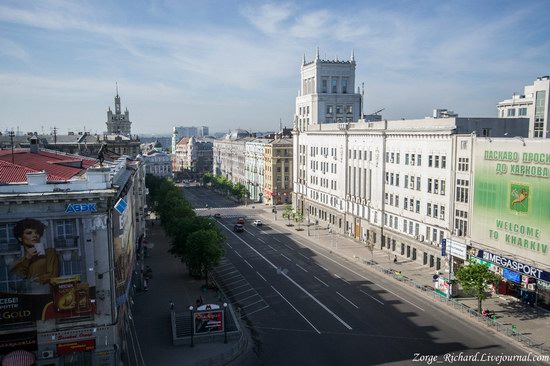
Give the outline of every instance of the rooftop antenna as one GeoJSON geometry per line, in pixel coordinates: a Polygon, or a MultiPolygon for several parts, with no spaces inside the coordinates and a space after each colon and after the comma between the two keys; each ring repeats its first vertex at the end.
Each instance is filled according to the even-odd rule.
{"type": "Polygon", "coordinates": [[[116,94],[118,97],[118,84],[116,81],[116,94]]]}
{"type": "Polygon", "coordinates": [[[282,133],[282,120],[280,117],[280,130],[282,133]]]}

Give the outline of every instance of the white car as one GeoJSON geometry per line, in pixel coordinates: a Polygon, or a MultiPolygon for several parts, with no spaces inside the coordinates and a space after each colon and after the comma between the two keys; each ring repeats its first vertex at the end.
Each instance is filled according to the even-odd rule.
{"type": "Polygon", "coordinates": [[[262,226],[263,224],[261,220],[254,220],[252,224],[255,226],[262,226]]]}

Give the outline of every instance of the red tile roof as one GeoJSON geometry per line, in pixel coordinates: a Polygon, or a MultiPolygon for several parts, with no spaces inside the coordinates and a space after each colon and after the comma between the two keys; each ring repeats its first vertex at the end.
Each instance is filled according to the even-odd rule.
{"type": "Polygon", "coordinates": [[[48,181],[68,180],[75,176],[82,175],[87,169],[95,164],[97,160],[75,155],[70,155],[61,153],[57,154],[54,152],[41,150],[37,153],[32,153],[27,149],[15,149],[13,155],[13,164],[11,149],[7,150],[0,150],[0,183],[8,183],[27,182],[26,174],[30,172],[36,172],[45,171],[48,175],[48,181]]]}

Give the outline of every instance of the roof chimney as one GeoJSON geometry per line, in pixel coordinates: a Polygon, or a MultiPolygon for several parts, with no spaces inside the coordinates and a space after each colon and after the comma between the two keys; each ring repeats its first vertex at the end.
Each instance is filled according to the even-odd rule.
{"type": "Polygon", "coordinates": [[[36,135],[33,135],[30,139],[30,152],[33,153],[38,153],[39,151],[39,141],[36,135]]]}

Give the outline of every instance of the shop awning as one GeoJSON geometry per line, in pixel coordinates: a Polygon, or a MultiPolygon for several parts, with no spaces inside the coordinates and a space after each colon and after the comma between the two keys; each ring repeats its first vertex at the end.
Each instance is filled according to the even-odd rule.
{"type": "Polygon", "coordinates": [[[5,356],[2,360],[2,366],[32,366],[35,362],[35,358],[33,354],[27,351],[22,350],[18,350],[10,353],[5,356]]]}

